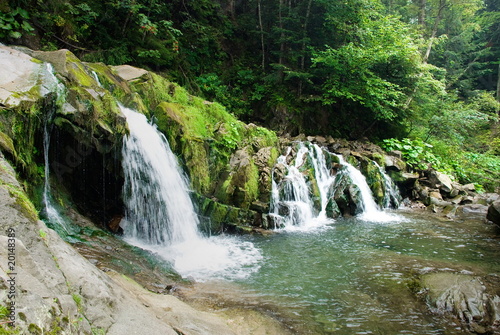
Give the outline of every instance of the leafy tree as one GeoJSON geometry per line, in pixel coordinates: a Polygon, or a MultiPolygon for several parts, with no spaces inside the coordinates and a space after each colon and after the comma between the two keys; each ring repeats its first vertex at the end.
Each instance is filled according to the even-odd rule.
{"type": "Polygon", "coordinates": [[[317,76],[324,78],[320,100],[324,104],[332,104],[341,101],[351,110],[362,109],[364,117],[372,122],[378,121],[395,122],[402,126],[402,121],[409,116],[409,111],[405,106],[408,96],[424,77],[419,75],[424,72],[432,79],[432,74],[423,66],[418,43],[407,26],[395,18],[373,13],[362,21],[358,22],[357,34],[351,33],[353,41],[335,49],[330,47],[323,51],[317,52],[313,58],[313,62],[318,70],[317,76]]]}

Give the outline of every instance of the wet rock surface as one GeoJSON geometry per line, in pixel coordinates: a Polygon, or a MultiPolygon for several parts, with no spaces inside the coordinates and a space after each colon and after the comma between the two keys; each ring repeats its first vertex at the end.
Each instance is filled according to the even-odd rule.
{"type": "Polygon", "coordinates": [[[461,321],[464,327],[475,333],[484,334],[497,331],[500,324],[499,314],[500,310],[500,298],[498,295],[498,288],[486,284],[482,278],[469,274],[445,272],[425,274],[421,278],[421,284],[426,293],[429,305],[434,312],[456,318],[461,321]]]}
{"type": "Polygon", "coordinates": [[[487,219],[500,226],[500,200],[497,200],[491,204],[488,209],[487,215],[487,219]]]}

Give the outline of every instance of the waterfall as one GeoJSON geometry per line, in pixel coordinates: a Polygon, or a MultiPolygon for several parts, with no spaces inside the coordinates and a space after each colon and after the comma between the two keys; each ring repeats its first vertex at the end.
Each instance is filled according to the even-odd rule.
{"type": "Polygon", "coordinates": [[[359,188],[360,192],[361,202],[362,207],[362,212],[368,214],[379,212],[378,206],[373,198],[371,189],[370,189],[365,177],[360,171],[346,161],[344,160],[343,156],[339,154],[338,157],[341,165],[345,166],[345,170],[354,184],[359,188]]]}
{"type": "Polygon", "coordinates": [[[204,238],[198,229],[199,220],[189,194],[189,181],[177,163],[177,158],[172,152],[166,138],[154,125],[149,123],[144,115],[119,105],[126,118],[130,132],[124,139],[122,151],[123,158],[122,163],[125,180],[123,191],[123,196],[125,207],[125,217],[121,223],[125,239],[129,243],[150,251],[171,262],[175,270],[185,277],[191,277],[197,280],[204,280],[215,277],[244,277],[257,270],[261,258],[260,251],[249,242],[244,242],[234,237],[217,236],[204,238]]]}
{"type": "MultiPolygon", "coordinates": [[[[344,180],[356,186],[359,191],[358,211],[362,212],[357,216],[361,219],[372,221],[388,221],[393,220],[393,216],[380,210],[374,199],[366,179],[360,171],[346,161],[341,155],[329,153],[315,144],[298,142],[296,155],[292,158],[292,149],[288,148],[286,153],[278,158],[277,164],[273,170],[272,193],[270,212],[275,221],[278,228],[293,229],[306,229],[333,222],[333,219],[327,216],[327,207],[332,201],[336,188],[341,187],[344,180]],[[332,172],[332,156],[335,156],[339,166],[336,174],[332,172]],[[276,181],[278,170],[283,174],[281,180],[276,181]]],[[[384,172],[383,177],[390,202],[392,198],[397,199],[392,181],[384,172]]]]}
{"type": "Polygon", "coordinates": [[[45,116],[43,131],[43,145],[44,167],[44,184],[42,198],[44,208],[43,211],[47,221],[51,223],[54,229],[66,235],[74,233],[72,228],[63,218],[53,203],[50,184],[50,163],[49,158],[50,142],[52,126],[52,122],[57,108],[61,107],[65,101],[65,88],[63,84],[59,82],[55,75],[51,64],[47,63],[44,63],[41,69],[40,77],[41,85],[41,94],[45,96],[53,92],[56,95],[54,108],[51,108],[45,116]]]}
{"type": "Polygon", "coordinates": [[[297,153],[295,163],[291,165],[286,164],[287,158],[291,151],[289,147],[286,154],[278,157],[278,163],[287,167],[288,173],[282,182],[282,191],[279,190],[276,183],[273,178],[271,212],[279,222],[279,226],[289,227],[298,226],[304,223],[309,222],[314,218],[312,201],[309,195],[309,188],[304,176],[299,170],[303,163],[302,158],[309,150],[302,144],[297,153]],[[281,206],[285,206],[288,211],[288,215],[284,216],[280,215],[281,206]]]}
{"type": "Polygon", "coordinates": [[[166,139],[155,127],[148,123],[145,116],[122,106],[123,112],[127,119],[130,135],[125,138],[122,151],[123,159],[123,168],[125,179],[124,196],[126,211],[125,216],[126,222],[133,223],[124,225],[125,234],[130,237],[139,239],[152,244],[170,244],[200,237],[197,230],[198,220],[188,192],[188,182],[179,167],[166,139]]]}
{"type": "Polygon", "coordinates": [[[394,182],[385,172],[383,168],[374,161],[374,163],[377,167],[383,179],[384,183],[384,194],[383,207],[386,208],[395,207],[393,208],[398,208],[402,200],[401,196],[397,187],[394,182]]]}
{"type": "Polygon", "coordinates": [[[292,152],[290,147],[285,154],[279,157],[277,163],[285,168],[287,173],[279,184],[275,180],[273,171],[271,210],[270,212],[275,219],[278,227],[292,229],[299,227],[305,228],[313,226],[323,225],[332,221],[326,217],[326,208],[328,200],[328,194],[330,187],[335,182],[335,177],[330,174],[323,151],[319,146],[301,143],[299,143],[297,153],[294,160],[292,160],[293,164],[288,164],[287,160],[292,152]],[[310,161],[314,168],[314,173],[315,184],[318,188],[320,206],[319,210],[315,209],[314,200],[311,195],[311,180],[308,180],[301,170],[306,161],[310,161]]]}
{"type": "Polygon", "coordinates": [[[94,79],[100,88],[101,86],[102,88],[102,85],[98,76],[96,72],[95,71],[91,71],[91,73],[94,79]]]}

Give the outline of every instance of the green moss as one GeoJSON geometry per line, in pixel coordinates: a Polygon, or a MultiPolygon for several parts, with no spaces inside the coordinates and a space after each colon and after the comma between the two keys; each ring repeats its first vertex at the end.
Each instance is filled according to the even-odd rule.
{"type": "Polygon", "coordinates": [[[192,187],[202,193],[207,193],[211,186],[211,182],[208,158],[204,143],[195,139],[187,139],[183,138],[184,147],[183,152],[186,165],[190,172],[192,187]]]}
{"type": "Polygon", "coordinates": [[[102,63],[85,63],[91,70],[95,72],[103,88],[111,92],[114,97],[121,101],[123,99],[132,94],[132,92],[126,82],[119,77],[115,75],[110,67],[102,63]]]}
{"type": "Polygon", "coordinates": [[[25,323],[27,319],[27,318],[25,314],[26,313],[20,312],[18,314],[20,320],[24,321],[25,323]]]}
{"type": "Polygon", "coordinates": [[[350,164],[355,167],[358,167],[359,163],[357,159],[355,159],[357,158],[351,155],[350,155],[346,157],[346,161],[350,164]]]}
{"type": "Polygon", "coordinates": [[[96,327],[98,328],[91,328],[92,335],[104,335],[106,334],[106,330],[104,328],[100,328],[96,327]]]}
{"type": "Polygon", "coordinates": [[[29,332],[34,335],[39,335],[43,334],[43,332],[41,328],[35,324],[31,323],[30,325],[29,323],[28,330],[29,332]]]}
{"type": "Polygon", "coordinates": [[[259,180],[258,169],[254,162],[252,161],[248,168],[246,172],[247,177],[247,181],[246,181],[244,186],[245,194],[245,199],[241,203],[241,208],[249,208],[250,204],[258,198],[259,190],[259,180]]]}
{"type": "Polygon", "coordinates": [[[76,293],[73,293],[72,296],[73,300],[75,303],[79,312],[81,312],[83,307],[82,302],[82,296],[76,293]]]}
{"type": "Polygon", "coordinates": [[[67,69],[72,81],[75,81],[78,85],[86,87],[98,87],[98,83],[96,81],[86,70],[84,65],[75,55],[68,51],[66,54],[67,69]]]}
{"type": "Polygon", "coordinates": [[[121,111],[114,97],[107,93],[96,98],[93,94],[83,87],[79,86],[75,86],[70,88],[68,92],[69,98],[76,104],[81,105],[81,111],[75,114],[63,115],[57,116],[54,122],[58,127],[67,122],[68,130],[76,138],[80,141],[90,146],[94,143],[102,143],[102,139],[113,139],[126,133],[126,125],[121,116],[121,111]],[[62,120],[63,116],[67,121],[62,120]]]}
{"type": "Polygon", "coordinates": [[[385,192],[384,187],[383,177],[380,172],[379,167],[371,160],[365,157],[361,162],[360,167],[361,165],[361,170],[366,179],[367,182],[377,203],[380,204],[383,202],[385,192]]]}
{"type": "Polygon", "coordinates": [[[218,200],[224,203],[229,203],[230,196],[232,195],[235,189],[234,190],[234,185],[232,185],[232,179],[229,175],[228,178],[223,181],[218,187],[215,194],[218,200]]]}
{"type": "Polygon", "coordinates": [[[384,167],[385,165],[385,159],[383,154],[376,152],[371,155],[371,159],[375,161],[379,166],[384,167]]]}
{"type": "Polygon", "coordinates": [[[45,63],[41,60],[34,58],[30,58],[30,61],[37,64],[42,64],[45,63]]]}
{"type": "Polygon", "coordinates": [[[246,127],[245,132],[245,137],[250,145],[251,145],[256,149],[266,147],[270,147],[270,146],[274,147],[278,145],[278,138],[275,132],[274,132],[262,127],[259,127],[253,124],[251,124],[246,127]]]}
{"type": "Polygon", "coordinates": [[[270,167],[274,166],[276,164],[278,157],[279,159],[280,154],[277,148],[278,147],[273,146],[272,148],[271,146],[271,153],[267,162],[267,165],[270,167]]]}
{"type": "Polygon", "coordinates": [[[38,212],[33,204],[28,198],[26,194],[18,188],[12,185],[8,184],[3,184],[9,191],[10,196],[15,198],[15,202],[19,207],[19,208],[24,215],[33,221],[38,220],[38,212]]]}
{"type": "MultiPolygon", "coordinates": [[[[40,107],[38,104],[27,101],[23,101],[20,105],[12,109],[3,110],[0,116],[0,121],[2,125],[2,146],[5,146],[7,151],[12,150],[12,154],[17,167],[26,177],[32,179],[33,183],[38,183],[37,168],[34,162],[38,152],[35,146],[35,139],[37,131],[41,126],[40,107]]],[[[46,108],[53,108],[48,101],[46,108]]]]}
{"type": "Polygon", "coordinates": [[[13,141],[9,136],[2,132],[0,132],[0,147],[2,151],[5,151],[9,153],[14,156],[15,156],[15,150],[13,141]]]}

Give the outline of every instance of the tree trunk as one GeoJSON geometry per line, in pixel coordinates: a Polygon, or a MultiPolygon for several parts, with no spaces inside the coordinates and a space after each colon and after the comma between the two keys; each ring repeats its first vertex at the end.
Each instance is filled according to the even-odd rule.
{"type": "MultiPolygon", "coordinates": [[[[307,29],[310,13],[311,12],[312,0],[309,0],[307,8],[304,22],[304,26],[302,38],[302,42],[301,53],[302,51],[300,68],[302,72],[305,68],[305,63],[306,45],[307,29]]],[[[302,91],[303,81],[299,80],[298,95],[300,98],[302,91]]]]}
{"type": "Polygon", "coordinates": [[[235,1],[233,0],[229,0],[228,6],[228,10],[230,14],[231,19],[234,21],[236,19],[235,12],[235,1]]]}
{"type": "Polygon", "coordinates": [[[442,16],[444,8],[447,6],[447,0],[440,0],[439,5],[438,11],[434,24],[431,36],[429,40],[428,46],[425,54],[423,60],[424,63],[427,63],[428,60],[430,55],[434,40],[437,34],[437,33],[442,16]]]}
{"type": "Polygon", "coordinates": [[[425,26],[426,12],[426,0],[420,0],[419,3],[418,23],[420,25],[423,27],[425,26]]]}
{"type": "Polygon", "coordinates": [[[265,52],[264,33],[262,21],[261,1],[262,0],[258,0],[258,14],[260,31],[261,39],[262,59],[262,63],[261,65],[262,67],[263,72],[265,68],[265,52]]]}
{"type": "MultiPolygon", "coordinates": [[[[499,64],[497,78],[497,83],[496,98],[499,103],[500,101],[500,61],[499,64]]],[[[499,114],[500,116],[500,112],[499,110],[499,114]]]]}
{"type": "MultiPolygon", "coordinates": [[[[280,31],[279,40],[280,45],[279,50],[279,56],[278,63],[279,65],[283,65],[285,61],[285,52],[286,50],[285,35],[283,19],[284,3],[285,0],[280,0],[279,2],[278,15],[278,26],[280,31]]],[[[283,66],[278,67],[278,82],[283,82],[284,74],[283,70],[283,66]]]]}
{"type": "Polygon", "coordinates": [[[280,0],[279,3],[278,20],[280,32],[280,45],[279,62],[278,62],[280,65],[283,64],[283,57],[285,50],[284,36],[283,21],[283,13],[282,15],[283,7],[283,0],[280,0]]]}

